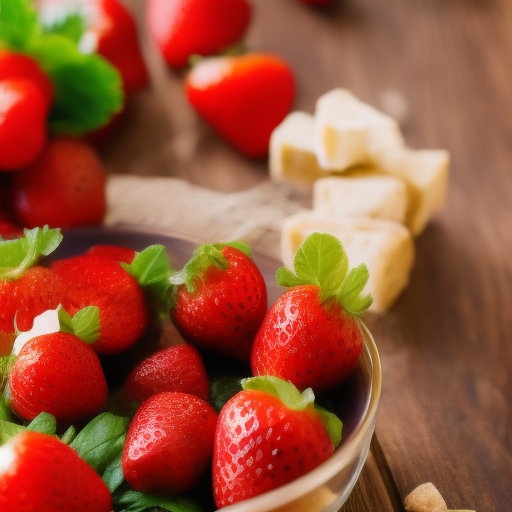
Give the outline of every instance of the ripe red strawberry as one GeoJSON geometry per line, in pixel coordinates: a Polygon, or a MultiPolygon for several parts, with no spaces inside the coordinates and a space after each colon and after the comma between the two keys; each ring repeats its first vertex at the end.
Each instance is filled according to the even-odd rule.
{"type": "Polygon", "coordinates": [[[17,238],[23,235],[23,230],[19,227],[14,225],[11,221],[10,217],[0,208],[0,236],[5,240],[17,238]]]}
{"type": "Polygon", "coordinates": [[[50,141],[43,152],[35,162],[14,176],[10,186],[12,210],[24,226],[33,227],[47,224],[54,227],[69,228],[97,224],[101,224],[105,211],[105,176],[102,164],[93,148],[81,141],[64,138],[57,138],[50,141]]]}
{"type": "Polygon", "coordinates": [[[342,382],[356,366],[363,343],[357,319],[372,303],[371,295],[360,297],[361,293],[368,279],[368,272],[364,263],[347,274],[348,260],[339,240],[330,235],[315,233],[308,237],[296,254],[294,262],[296,276],[286,268],[280,269],[276,277],[279,285],[293,287],[282,295],[268,313],[256,337],[251,358],[251,366],[254,375],[273,375],[292,382],[301,390],[311,386],[317,393],[332,389],[342,382]]]}
{"type": "Polygon", "coordinates": [[[66,288],[66,293],[63,303],[64,308],[72,315],[86,306],[97,306],[100,310],[101,336],[93,345],[94,350],[100,355],[108,355],[120,353],[134,344],[148,325],[148,313],[142,289],[134,278],[123,269],[119,263],[100,256],[88,254],[52,263],[52,268],[58,276],[62,278],[66,288]]]}
{"type": "Polygon", "coordinates": [[[0,511],[5,512],[54,512],[58,510],[64,512],[110,512],[112,508],[112,500],[109,490],[103,481],[85,461],[80,458],[74,450],[55,437],[35,432],[26,431],[19,434],[0,447],[0,460],[5,463],[0,464],[0,511]]]}
{"type": "Polygon", "coordinates": [[[139,363],[129,375],[124,386],[130,397],[136,401],[143,402],[152,396],[162,392],[169,391],[187,393],[198,397],[204,400],[208,400],[209,394],[209,383],[205,368],[199,352],[192,345],[182,344],[169,347],[159,351],[139,363]]]}
{"type": "Polygon", "coordinates": [[[244,390],[235,395],[224,407],[220,413],[215,436],[213,459],[213,486],[216,505],[221,508],[266,492],[289,482],[312,470],[327,459],[341,439],[341,421],[323,409],[321,414],[315,408],[313,394],[310,389],[301,394],[292,384],[273,377],[261,377],[243,381],[244,390]],[[328,432],[323,420],[327,414],[335,427],[328,432]]]}
{"type": "Polygon", "coordinates": [[[134,489],[144,492],[157,491],[174,494],[187,491],[193,488],[204,472],[211,457],[214,436],[217,419],[217,415],[211,406],[202,400],[189,394],[165,392],[149,398],[138,410],[129,428],[123,453],[122,468],[126,480],[134,489]]]}
{"type": "Polygon", "coordinates": [[[18,415],[27,420],[32,420],[41,412],[46,412],[56,417],[57,421],[69,423],[97,412],[106,402],[108,389],[98,357],[90,346],[73,334],[59,332],[36,337],[25,344],[21,350],[9,376],[9,386],[12,397],[11,407],[18,415]]]}
{"type": "Polygon", "coordinates": [[[102,257],[109,259],[113,261],[122,262],[129,264],[131,264],[137,252],[128,248],[121,247],[109,245],[97,245],[90,248],[86,253],[102,257]]]}
{"type": "Polygon", "coordinates": [[[0,48],[0,81],[16,79],[25,79],[34,83],[42,94],[45,99],[46,106],[48,111],[52,105],[54,94],[53,84],[49,78],[42,70],[37,62],[29,56],[23,54],[11,52],[0,48]]]}
{"type": "Polygon", "coordinates": [[[33,162],[42,150],[46,140],[46,133],[47,101],[38,87],[31,80],[19,79],[0,80],[0,170],[5,171],[18,170],[33,162]]]}
{"type": "Polygon", "coordinates": [[[250,19],[251,8],[247,0],[217,0],[213,3],[209,0],[149,0],[147,6],[147,18],[150,34],[167,62],[173,69],[182,69],[187,66],[190,56],[194,54],[205,56],[217,53],[236,43],[242,36],[246,29],[250,19]]]}
{"type": "Polygon", "coordinates": [[[236,244],[236,248],[229,245],[217,244],[202,246],[196,250],[193,257],[181,272],[171,277],[171,282],[178,285],[176,304],[170,314],[177,327],[188,341],[243,361],[249,360],[254,337],[265,315],[267,307],[267,293],[265,283],[258,269],[249,256],[251,250],[244,244],[236,244]]]}
{"type": "Polygon", "coordinates": [[[289,66],[280,58],[267,54],[249,53],[238,57],[221,57],[205,59],[195,66],[188,75],[186,81],[186,91],[189,101],[197,111],[216,131],[245,156],[256,158],[267,156],[271,133],[284,118],[293,104],[295,92],[294,78],[289,66]]]}

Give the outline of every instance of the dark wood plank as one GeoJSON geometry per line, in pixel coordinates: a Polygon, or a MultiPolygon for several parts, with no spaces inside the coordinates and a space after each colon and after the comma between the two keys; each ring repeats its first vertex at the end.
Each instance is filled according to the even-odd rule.
{"type": "MultiPolygon", "coordinates": [[[[460,507],[492,512],[508,510],[512,501],[512,385],[512,315],[508,309],[512,301],[512,173],[512,65],[512,4],[505,0],[341,0],[334,9],[313,10],[293,0],[254,0],[254,19],[246,40],[249,49],[279,52],[295,69],[298,87],[296,108],[312,111],[316,97],[336,86],[348,87],[363,99],[379,107],[385,90],[396,90],[407,100],[408,114],[402,125],[407,142],[415,148],[437,147],[450,149],[453,157],[450,190],[446,209],[417,241],[417,259],[410,286],[387,316],[367,320],[381,350],[384,372],[383,402],[376,430],[384,456],[376,462],[372,456],[354,496],[367,496],[346,510],[368,510],[362,503],[392,491],[367,468],[389,466],[401,499],[416,485],[433,480],[452,509],[460,507]]],[[[137,12],[144,35],[144,52],[151,65],[153,87],[132,100],[121,129],[103,150],[104,157],[114,172],[179,176],[207,187],[225,191],[241,190],[266,179],[266,162],[251,162],[237,155],[200,121],[184,100],[181,76],[167,71],[145,34],[142,2],[128,2],[137,12]]],[[[385,510],[374,501],[374,510],[385,510]]]]}

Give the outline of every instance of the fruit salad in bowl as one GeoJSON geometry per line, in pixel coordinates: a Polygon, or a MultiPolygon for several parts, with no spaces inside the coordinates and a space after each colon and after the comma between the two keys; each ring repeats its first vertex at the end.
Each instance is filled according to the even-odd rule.
{"type": "Polygon", "coordinates": [[[95,228],[65,232],[47,227],[25,230],[24,237],[0,243],[0,337],[2,341],[0,419],[0,510],[7,512],[70,510],[104,512],[156,510],[185,511],[337,511],[352,490],[366,458],[380,400],[381,368],[375,343],[359,317],[371,303],[371,296],[362,293],[369,275],[364,263],[351,271],[341,243],[330,235],[314,233],[297,250],[293,270],[278,267],[277,262],[255,254],[242,242],[200,245],[183,239],[131,228],[95,228]]]}

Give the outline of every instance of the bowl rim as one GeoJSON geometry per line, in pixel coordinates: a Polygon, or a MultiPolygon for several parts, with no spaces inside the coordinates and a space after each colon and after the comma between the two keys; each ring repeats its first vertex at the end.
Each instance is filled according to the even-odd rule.
{"type": "Polygon", "coordinates": [[[260,512],[271,511],[277,506],[282,507],[309,493],[327,482],[356,457],[364,439],[371,429],[373,436],[373,428],[381,400],[382,382],[382,368],[379,354],[374,338],[361,319],[356,319],[363,337],[364,344],[363,348],[366,353],[371,371],[370,386],[370,392],[364,413],[348,439],[332,456],[312,471],[287,484],[257,496],[233,504],[222,508],[222,512],[260,512]]]}

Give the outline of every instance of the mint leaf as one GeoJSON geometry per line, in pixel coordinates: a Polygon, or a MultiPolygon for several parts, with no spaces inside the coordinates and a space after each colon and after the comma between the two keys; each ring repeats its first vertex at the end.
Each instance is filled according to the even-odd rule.
{"type": "Polygon", "coordinates": [[[343,424],[339,418],[334,414],[328,411],[319,405],[315,404],[315,409],[320,416],[326,430],[334,446],[338,447],[341,441],[343,424]]]}
{"type": "Polygon", "coordinates": [[[4,444],[10,439],[18,434],[27,430],[26,427],[13,423],[8,421],[0,420],[0,445],[4,444]]]}
{"type": "Polygon", "coordinates": [[[147,509],[153,507],[159,507],[172,512],[201,512],[201,508],[197,504],[190,500],[178,496],[173,498],[169,498],[160,496],[145,494],[135,491],[126,491],[119,499],[119,503],[125,506],[120,508],[120,512],[142,512],[147,509]]]}
{"type": "Polygon", "coordinates": [[[72,319],[72,324],[75,335],[87,343],[90,344],[94,343],[101,335],[100,328],[100,309],[96,306],[87,306],[76,313],[72,319]]]}
{"type": "Polygon", "coordinates": [[[314,403],[315,396],[311,388],[308,388],[301,393],[292,383],[274,376],[258,376],[242,380],[242,387],[246,390],[254,390],[268,393],[280,399],[285,406],[293,410],[302,411],[309,405],[314,403]]]}
{"type": "Polygon", "coordinates": [[[4,395],[0,395],[0,420],[10,422],[12,419],[12,413],[10,408],[6,403],[4,395]]]}
{"type": "Polygon", "coordinates": [[[0,393],[2,393],[5,386],[8,380],[11,371],[16,361],[17,356],[13,355],[7,355],[9,356],[0,357],[0,393]]]}
{"type": "Polygon", "coordinates": [[[61,438],[61,441],[65,444],[69,445],[72,442],[76,435],[76,429],[72,424],[64,433],[61,438]]]}
{"type": "Polygon", "coordinates": [[[337,294],[337,298],[338,300],[348,312],[355,316],[359,317],[370,307],[373,302],[373,297],[369,294],[362,296],[360,295],[369,278],[369,271],[364,263],[351,270],[349,274],[337,294]]]}
{"type": "Polygon", "coordinates": [[[85,426],[81,432],[76,437],[70,445],[78,454],[82,458],[94,468],[96,472],[101,475],[112,462],[122,453],[130,419],[117,416],[110,413],[102,413],[85,426]]]}
{"type": "Polygon", "coordinates": [[[211,381],[211,387],[210,402],[216,411],[218,414],[225,404],[235,395],[243,389],[241,382],[242,378],[231,376],[220,376],[211,381]]]}
{"type": "Polygon", "coordinates": [[[62,235],[59,229],[50,229],[47,225],[42,228],[35,228],[31,230],[25,229],[23,238],[5,241],[0,241],[0,280],[14,280],[20,277],[24,272],[35,264],[41,256],[47,256],[55,250],[62,240],[62,235]]]}
{"type": "Polygon", "coordinates": [[[84,32],[85,24],[83,16],[77,13],[72,13],[61,19],[56,20],[50,25],[46,25],[42,22],[43,28],[43,33],[48,34],[60,35],[69,39],[77,45],[84,32]]]}
{"type": "Polygon", "coordinates": [[[26,50],[31,40],[38,35],[40,28],[37,22],[37,15],[30,0],[2,0],[0,3],[0,41],[8,48],[22,52],[26,50]]]}
{"type": "Polygon", "coordinates": [[[109,489],[111,493],[115,491],[124,481],[124,475],[122,469],[122,458],[123,454],[121,452],[107,467],[103,473],[102,478],[105,483],[109,489]]]}
{"type": "Polygon", "coordinates": [[[108,123],[114,115],[122,109],[124,100],[121,77],[118,71],[103,58],[96,54],[81,54],[74,42],[64,36],[53,34],[49,34],[37,39],[30,48],[29,54],[37,60],[42,68],[50,77],[54,86],[55,98],[49,117],[49,125],[54,132],[75,135],[80,135],[94,130],[108,123]]]}
{"type": "Polygon", "coordinates": [[[52,415],[46,412],[42,412],[27,425],[27,430],[46,434],[56,436],[57,426],[56,418],[52,415]]]}

